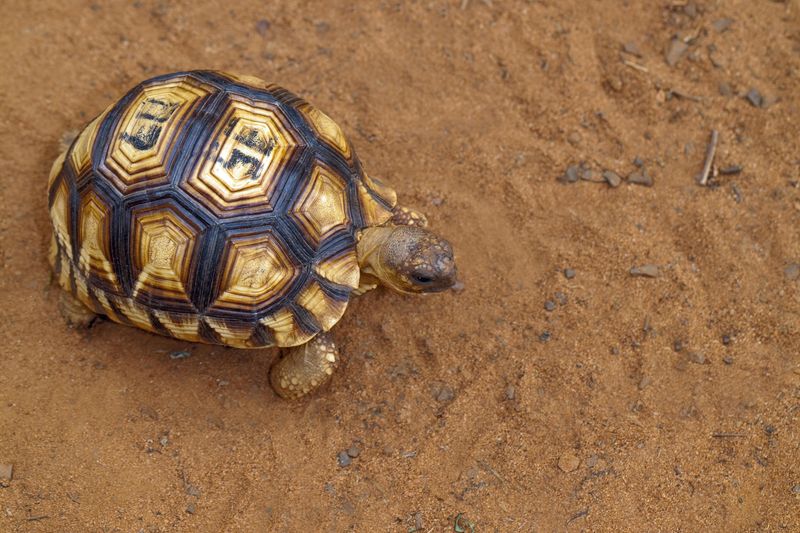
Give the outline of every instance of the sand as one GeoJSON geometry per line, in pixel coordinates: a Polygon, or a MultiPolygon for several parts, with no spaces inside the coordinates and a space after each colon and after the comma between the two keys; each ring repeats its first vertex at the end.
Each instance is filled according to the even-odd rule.
{"type": "Polygon", "coordinates": [[[0,35],[0,354],[0,467],[13,465],[13,479],[0,480],[0,530],[33,532],[488,531],[800,531],[800,283],[795,265],[800,257],[800,3],[744,0],[670,2],[624,1],[275,2],[131,2],[5,2],[0,35]],[[267,372],[275,350],[249,351],[183,343],[103,321],[85,333],[67,328],[55,309],[58,295],[45,258],[50,228],[45,195],[47,175],[63,131],[81,126],[137,82],[162,72],[212,67],[260,76],[303,95],[343,125],[370,173],[394,185],[403,203],[424,209],[436,229],[453,241],[465,290],[418,299],[378,290],[354,301],[335,330],[344,362],[330,383],[306,401],[282,402],[268,387],[267,372]],[[638,156],[653,186],[558,181],[571,164],[628,177],[638,156]],[[716,167],[742,166],[741,173],[711,177],[711,188],[696,185],[712,128],[720,131],[716,167]],[[631,268],[656,266],[656,277],[630,275],[631,268]]]}

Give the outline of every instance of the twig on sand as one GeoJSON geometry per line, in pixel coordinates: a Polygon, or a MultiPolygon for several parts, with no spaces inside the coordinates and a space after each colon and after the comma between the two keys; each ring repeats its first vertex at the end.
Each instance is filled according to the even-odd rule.
{"type": "Polygon", "coordinates": [[[712,130],[711,137],[707,150],[703,170],[699,178],[698,183],[702,186],[706,186],[710,175],[717,147],[719,135],[718,130],[712,130]]]}
{"type": "Polygon", "coordinates": [[[644,66],[626,59],[623,59],[623,64],[636,70],[638,70],[645,73],[649,73],[649,70],[644,66]]]}
{"type": "Polygon", "coordinates": [[[679,98],[690,100],[696,102],[701,102],[703,101],[701,97],[696,96],[689,94],[677,89],[670,89],[670,93],[675,96],[679,98]]]}

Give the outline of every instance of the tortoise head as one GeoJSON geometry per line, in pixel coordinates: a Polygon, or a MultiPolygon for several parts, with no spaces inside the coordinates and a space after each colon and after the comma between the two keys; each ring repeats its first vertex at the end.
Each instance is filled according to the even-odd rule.
{"type": "Polygon", "coordinates": [[[400,293],[413,294],[439,292],[452,288],[456,281],[456,269],[452,247],[448,241],[427,229],[415,226],[388,226],[390,227],[368,228],[359,244],[359,260],[365,272],[378,278],[382,284],[400,293]]]}

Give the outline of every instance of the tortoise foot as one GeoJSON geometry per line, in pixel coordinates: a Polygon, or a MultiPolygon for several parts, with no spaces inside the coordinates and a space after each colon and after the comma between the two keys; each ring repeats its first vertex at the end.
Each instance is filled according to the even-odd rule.
{"type": "Polygon", "coordinates": [[[271,384],[276,393],[284,399],[296,399],[312,392],[328,380],[338,366],[339,354],[330,334],[326,333],[321,333],[303,345],[286,349],[281,359],[272,366],[270,373],[271,384]]]}
{"type": "Polygon", "coordinates": [[[59,300],[59,309],[67,324],[75,328],[84,329],[88,328],[94,322],[98,315],[93,312],[71,294],[62,290],[59,300]]]}
{"type": "Polygon", "coordinates": [[[427,227],[428,223],[427,217],[422,213],[416,210],[410,208],[398,206],[394,208],[392,218],[390,219],[392,224],[402,226],[402,225],[422,227],[423,228],[427,227]]]}

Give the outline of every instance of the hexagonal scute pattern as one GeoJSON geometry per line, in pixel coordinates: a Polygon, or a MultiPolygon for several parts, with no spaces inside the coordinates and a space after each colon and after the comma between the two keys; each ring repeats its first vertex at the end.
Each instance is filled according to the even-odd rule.
{"type": "MultiPolygon", "coordinates": [[[[123,193],[168,182],[169,178],[165,166],[174,141],[184,124],[184,120],[191,112],[196,103],[211,93],[209,89],[182,77],[172,81],[151,86],[144,86],[139,94],[127,107],[113,132],[105,162],[107,169],[103,174],[123,193]]],[[[83,144],[79,144],[72,153],[78,157],[83,144]]]]}
{"type": "Polygon", "coordinates": [[[90,169],[93,150],[93,144],[96,138],[97,130],[100,124],[106,117],[111,107],[110,105],[106,110],[89,123],[81,132],[76,139],[72,147],[70,157],[71,163],[77,174],[81,174],[90,169]]]}
{"type": "Polygon", "coordinates": [[[338,174],[324,164],[317,162],[314,166],[309,179],[298,199],[291,209],[291,213],[298,221],[317,246],[326,237],[341,229],[345,229],[349,223],[347,196],[344,182],[338,174]]]}
{"type": "Polygon", "coordinates": [[[285,249],[285,245],[274,230],[265,230],[254,234],[234,236],[228,238],[223,256],[222,272],[219,295],[212,304],[211,309],[240,310],[246,312],[262,309],[281,297],[299,272],[299,268],[292,260],[285,249]]]}
{"type": "Polygon", "coordinates": [[[288,122],[277,106],[266,102],[249,102],[236,95],[230,95],[227,106],[217,123],[216,128],[202,151],[205,155],[182,185],[187,192],[222,217],[271,211],[274,207],[273,196],[280,181],[282,171],[287,167],[299,143],[288,122]]]}
{"type": "Polygon", "coordinates": [[[78,266],[81,273],[87,278],[94,276],[103,282],[106,289],[112,292],[121,293],[121,289],[113,265],[110,260],[111,255],[110,250],[110,209],[95,191],[89,191],[81,200],[79,211],[78,241],[79,249],[78,266]]]}
{"type": "Polygon", "coordinates": [[[192,305],[187,290],[190,279],[190,265],[201,228],[180,214],[176,208],[168,203],[134,207],[131,212],[131,240],[130,255],[135,278],[135,283],[132,296],[139,302],[154,305],[159,302],[172,301],[192,305]]]}
{"type": "Polygon", "coordinates": [[[353,154],[348,140],[336,122],[323,112],[308,103],[303,103],[298,107],[320,137],[330,146],[341,154],[346,160],[351,160],[353,154]]]}
{"type": "Polygon", "coordinates": [[[60,285],[92,309],[116,321],[180,339],[242,347],[295,346],[332,327],[344,313],[351,291],[358,287],[360,274],[355,247],[361,226],[385,223],[397,201],[393,189],[363,173],[355,152],[339,126],[329,116],[283,88],[255,77],[209,71],[173,73],[144,81],[86,125],[68,150],[55,161],[48,179],[49,207],[54,230],[49,258],[60,285]]]}

